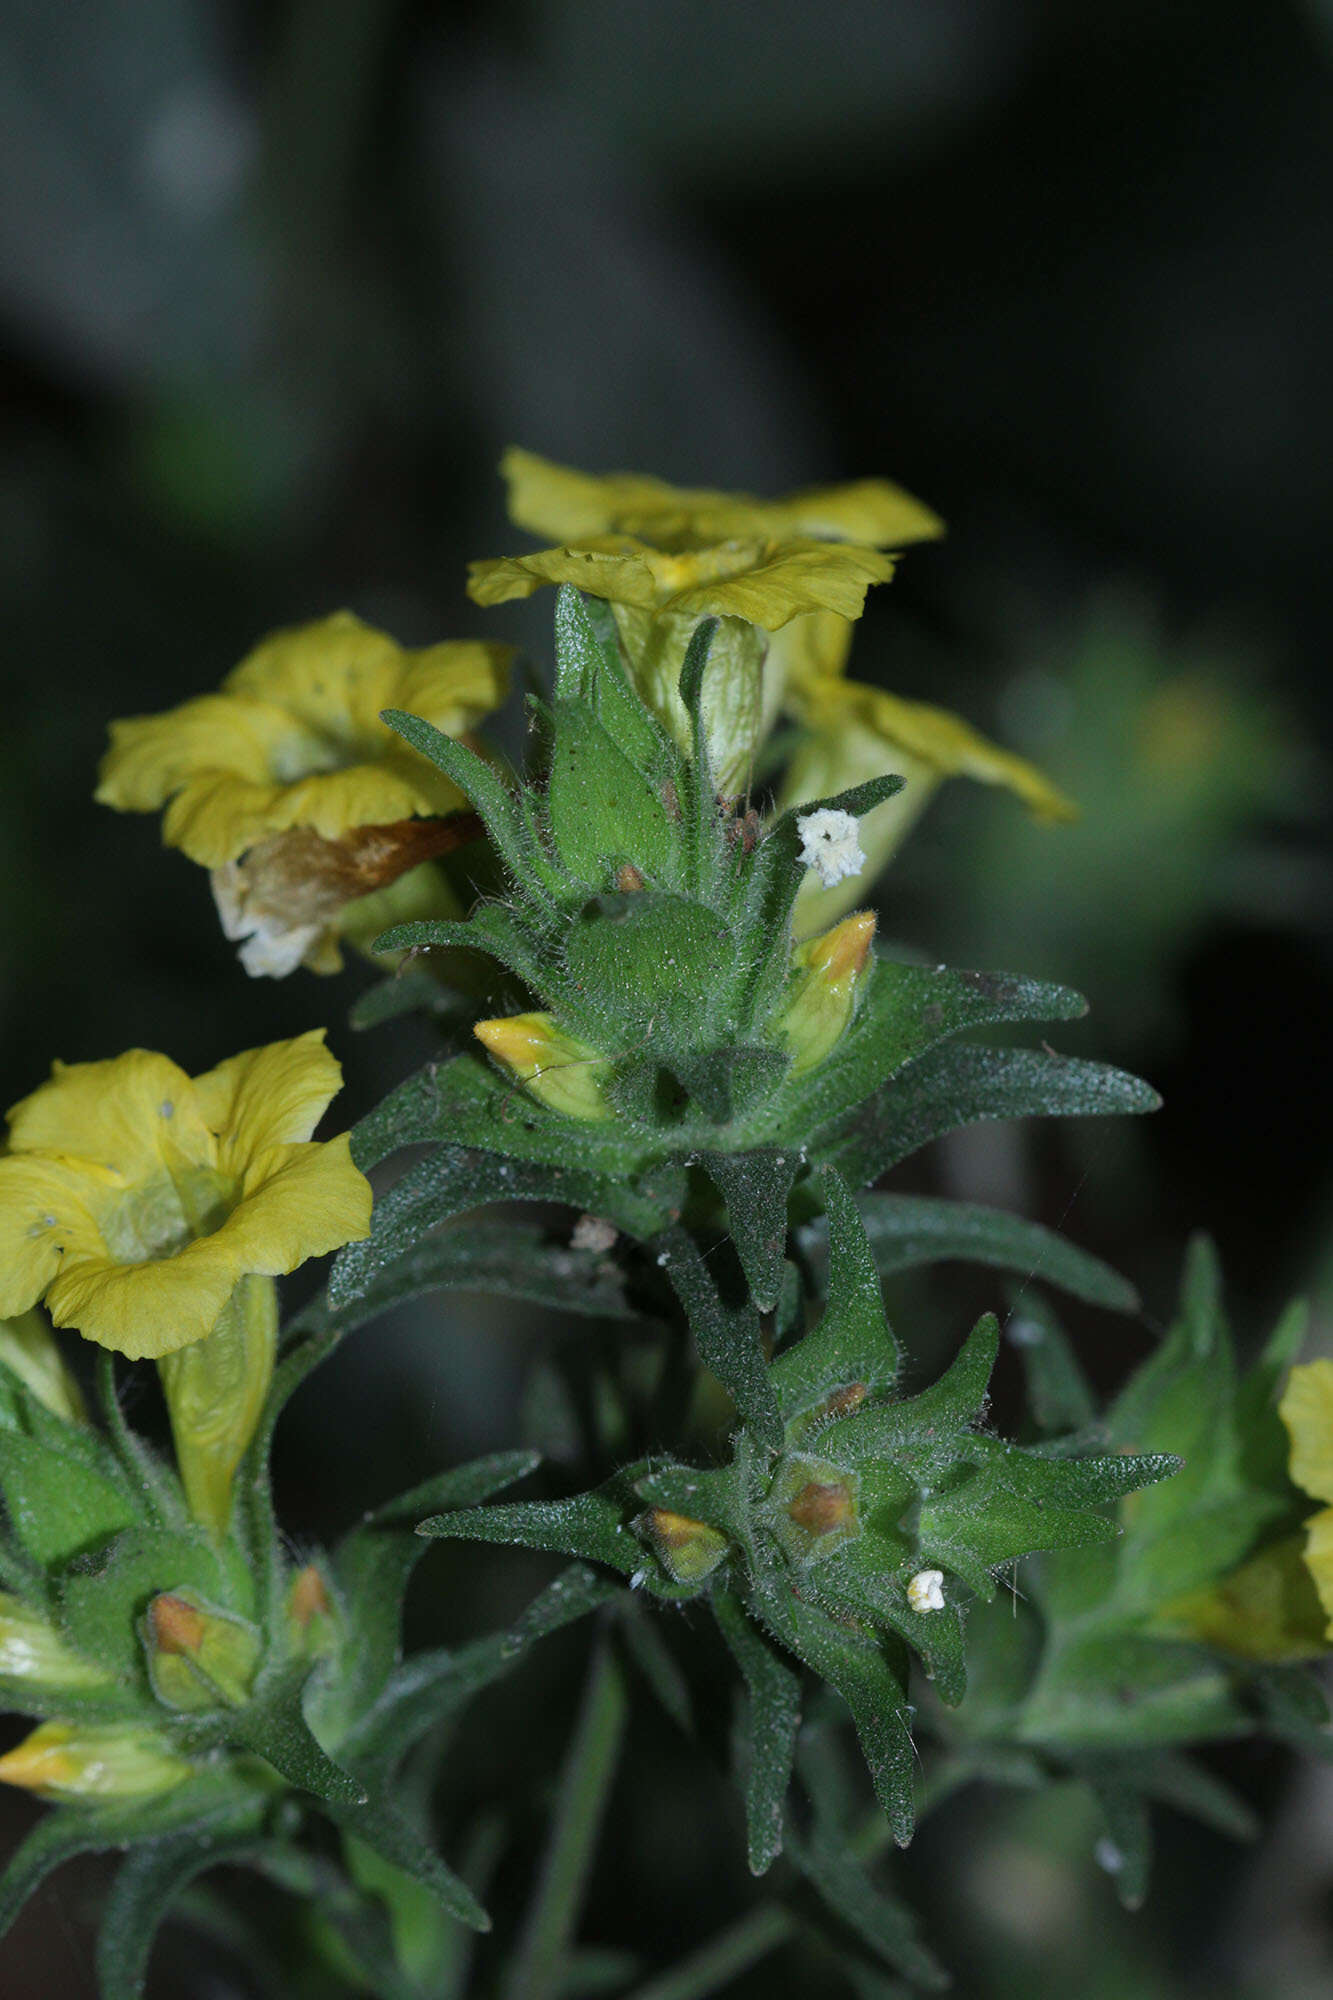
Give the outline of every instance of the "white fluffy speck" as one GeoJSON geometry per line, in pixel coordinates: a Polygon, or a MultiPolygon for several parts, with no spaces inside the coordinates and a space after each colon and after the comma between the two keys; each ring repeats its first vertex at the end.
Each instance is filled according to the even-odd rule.
{"type": "Polygon", "coordinates": [[[906,1594],[910,1608],[920,1614],[941,1610],[946,1606],[942,1587],[944,1579],[942,1570],[936,1569],[926,1569],[913,1576],[907,1584],[906,1594]]]}
{"type": "Polygon", "coordinates": [[[842,810],[822,808],[798,818],[797,828],[802,840],[801,859],[805,866],[816,871],[823,886],[827,888],[859,874],[866,864],[866,857],[859,844],[857,819],[842,810]]]}

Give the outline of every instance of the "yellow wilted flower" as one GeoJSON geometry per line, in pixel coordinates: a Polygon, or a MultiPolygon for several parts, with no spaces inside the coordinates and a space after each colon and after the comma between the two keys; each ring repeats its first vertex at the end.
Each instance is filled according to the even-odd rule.
{"type": "Polygon", "coordinates": [[[52,1079],[10,1110],[9,1152],[0,1159],[0,1315],[16,1316],[44,1297],[52,1319],[130,1357],[159,1357],[203,1339],[217,1324],[242,1279],[252,1274],[280,1275],[369,1232],[370,1186],[351,1161],[347,1135],[317,1144],[309,1138],[342,1079],[319,1031],[243,1053],[194,1079],[163,1055],[137,1050],[107,1061],[54,1066],[52,1079]]]}
{"type": "Polygon", "coordinates": [[[304,963],[321,972],[338,969],[338,932],[372,935],[387,922],[412,915],[452,914],[403,901],[404,882],[393,907],[376,906],[358,929],[354,906],[409,874],[427,894],[434,872],[421,866],[457,838],[437,821],[466,803],[446,778],[379,719],[390,706],[423,717],[452,737],[464,734],[505,699],[512,648],[484,642],[445,643],[412,652],[345,612],[267,637],[223,682],[221,689],[159,714],[114,722],[95,796],[120,811],[164,811],[163,839],[209,869],[225,932],[244,942],[241,955],[248,971],[281,975],[304,963]]]}
{"type": "Polygon", "coordinates": [[[779,808],[798,806],[892,771],[906,778],[904,789],[859,819],[858,836],[867,864],[856,880],[824,888],[812,873],[798,895],[795,918],[796,935],[806,936],[830,923],[854,902],[864,900],[869,882],[883,869],[943,778],[964,775],[1014,791],[1037,817],[1062,821],[1076,816],[1076,809],[1033,765],[994,745],[951,712],[898,697],[883,690],[829,675],[798,683],[791,705],[804,727],[781,786],[779,808]]]}
{"type": "MultiPolygon", "coordinates": [[[[1333,1503],[1333,1361],[1324,1358],[1293,1369],[1278,1409],[1291,1439],[1290,1472],[1292,1480],[1314,1499],[1333,1503]]],[[[1329,1620],[1328,1636],[1333,1639],[1333,1504],[1326,1505],[1305,1523],[1305,1560],[1329,1620]]]]}

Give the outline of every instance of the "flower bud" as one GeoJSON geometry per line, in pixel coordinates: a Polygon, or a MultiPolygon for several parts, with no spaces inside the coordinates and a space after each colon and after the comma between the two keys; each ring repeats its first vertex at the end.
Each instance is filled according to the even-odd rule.
{"type": "Polygon", "coordinates": [[[826,1558],[860,1535],[858,1479],[854,1473],[816,1458],[793,1454],[782,1462],[770,1492],[769,1509],[775,1533],[791,1560],[802,1564],[826,1558]]]}
{"type": "Polygon", "coordinates": [[[149,1604],[140,1630],[154,1691],[167,1706],[183,1712],[242,1706],[248,1699],[261,1651],[260,1635],[252,1625],[210,1605],[190,1590],[158,1594],[149,1604]]]}
{"type": "Polygon", "coordinates": [[[0,1321],[0,1362],[22,1381],[26,1389],[49,1410],[67,1422],[79,1425],[87,1420],[83,1400],[77,1384],[65,1364],[51,1330],[44,1317],[35,1308],[14,1319],[0,1321]]]}
{"type": "Polygon", "coordinates": [[[192,1774],[192,1765],[174,1753],[165,1738],[151,1730],[118,1725],[88,1725],[51,1721],[42,1724],[0,1760],[0,1780],[56,1801],[122,1800],[145,1797],[170,1790],[192,1774]]]}
{"type": "Polygon", "coordinates": [[[331,1650],[336,1636],[336,1621],[334,1607],[320,1569],[312,1563],[305,1566],[294,1577],[288,1591],[286,1605],[289,1635],[294,1651],[303,1656],[311,1657],[331,1650]]]}
{"type": "MultiPolygon", "coordinates": [[[[775,716],[781,684],[766,678],[767,632],[739,617],[721,615],[716,622],[703,681],[701,704],[713,784],[720,795],[729,798],[747,789],[757,754],[775,716]]],[[[693,725],[678,692],[683,661],[700,617],[611,604],[629,674],[638,693],[670,731],[681,750],[689,756],[693,746],[693,725]]],[[[697,558],[686,557],[686,568],[697,563],[697,558]]],[[[659,557],[659,568],[671,560],[659,557]]]]}
{"type": "Polygon", "coordinates": [[[792,1056],[792,1075],[800,1075],[824,1061],[843,1035],[853,1012],[857,984],[867,964],[876,921],[873,912],[863,911],[848,917],[820,936],[801,944],[794,949],[784,1008],[775,1022],[776,1032],[792,1056]]]}
{"type": "Polygon", "coordinates": [[[727,1554],[729,1545],[726,1537],[708,1524],[660,1507],[648,1509],[633,1522],[634,1530],[654,1552],[673,1580],[685,1584],[700,1582],[715,1570],[727,1554]]]}
{"type": "Polygon", "coordinates": [[[234,1473],[257,1428],[272,1375],[278,1320],[276,1288],[271,1278],[253,1275],[241,1278],[212,1331],[205,1338],[163,1356],[158,1364],[169,1411],[177,1460],[192,1513],[220,1540],[229,1522],[234,1473]]]}
{"type": "Polygon", "coordinates": [[[16,1598],[0,1592],[0,1678],[23,1681],[47,1688],[83,1689],[109,1685],[111,1678],[102,1668],[74,1653],[46,1620],[16,1598]]]}
{"type": "Polygon", "coordinates": [[[548,1013],[531,1013],[477,1022],[473,1031],[491,1055],[512,1072],[534,1098],[561,1114],[586,1121],[607,1119],[614,1114],[604,1095],[604,1081],[609,1065],[604,1057],[558,1027],[548,1013]]]}

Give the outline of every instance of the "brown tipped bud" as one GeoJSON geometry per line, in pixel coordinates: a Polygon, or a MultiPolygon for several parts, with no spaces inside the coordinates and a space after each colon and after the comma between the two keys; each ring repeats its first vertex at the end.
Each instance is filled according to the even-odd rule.
{"type": "Polygon", "coordinates": [[[788,1504],[787,1511],[790,1519],[813,1536],[825,1536],[846,1527],[855,1517],[855,1499],[846,1483],[839,1481],[828,1482],[810,1481],[797,1492],[788,1504]]]}
{"type": "Polygon", "coordinates": [[[317,1617],[329,1617],[332,1607],[322,1575],[315,1565],[310,1564],[298,1572],[292,1583],[289,1599],[289,1614],[293,1624],[298,1630],[305,1631],[317,1617]]]}
{"type": "Polygon", "coordinates": [[[166,1706],[185,1713],[243,1705],[248,1699],[262,1648],[259,1632],[247,1622],[207,1604],[193,1593],[183,1591],[158,1594],[149,1604],[140,1630],[154,1692],[166,1706]]]}
{"type": "Polygon", "coordinates": [[[728,1552],[729,1544],[725,1536],[707,1524],[664,1508],[655,1507],[640,1515],[633,1524],[635,1532],[651,1547],[670,1576],[679,1583],[700,1583],[720,1564],[728,1552]]]}
{"type": "Polygon", "coordinates": [[[824,1417],[838,1417],[848,1414],[860,1406],[868,1393],[868,1385],[856,1381],[836,1390],[828,1397],[819,1414],[824,1417]]]}
{"type": "Polygon", "coordinates": [[[817,1458],[792,1453],[780,1466],[770,1491],[769,1510],[774,1531],[791,1561],[803,1564],[828,1557],[861,1533],[859,1517],[859,1485],[856,1474],[817,1458]]]}
{"type": "Polygon", "coordinates": [[[642,890],[645,885],[645,878],[639,869],[630,863],[624,863],[618,868],[615,878],[615,888],[623,893],[632,893],[642,890]]]}

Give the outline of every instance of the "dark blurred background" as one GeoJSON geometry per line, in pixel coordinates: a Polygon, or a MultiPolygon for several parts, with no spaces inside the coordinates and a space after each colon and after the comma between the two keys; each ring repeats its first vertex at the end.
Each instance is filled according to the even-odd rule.
{"type": "MultiPolygon", "coordinates": [[[[465,560],[515,547],[494,465],[509,440],[576,464],[763,491],[877,472],[902,481],[946,516],[949,540],[912,554],[863,622],[854,671],[951,708],[1045,765],[1085,806],[1074,831],[1033,829],[1008,798],[948,787],[882,890],[883,933],[936,957],[1058,976],[1090,994],[1092,1015],[1060,1040],[1151,1076],[1167,1108],[1140,1128],[964,1133],[903,1180],[1022,1206],[1118,1262],[1164,1319],[1185,1232],[1204,1225],[1219,1237],[1240,1325],[1252,1337],[1292,1289],[1333,1301],[1332,896],[1327,862],[1333,711],[1325,659],[1333,598],[1333,9],[1328,0],[821,0],[626,6],[619,0],[501,0],[484,9],[407,0],[8,0],[0,19],[0,325],[6,410],[0,516],[7,649],[0,742],[0,1081],[7,1104],[65,1059],[158,1046],[189,1067],[326,1020],[348,1071],[348,1119],[423,1056],[425,1031],[397,1026],[360,1039],[341,1024],[367,974],[248,983],[221,937],[200,871],[89,798],[107,721],[207,690],[265,630],[348,604],[408,642],[493,632],[546,657],[549,602],[481,614],[462,595],[465,560]]],[[[1257,1756],[1241,1775],[1276,1823],[1257,1863],[1169,1825],[1155,1902],[1131,1924],[1090,1869],[1077,1800],[943,1818],[910,1862],[963,1952],[960,1992],[1002,1997],[1045,1975],[1086,1996],[1328,1992],[1327,1939],[1311,1915],[1333,1879],[1333,1807],[1317,1785],[1257,1756]]],[[[511,1439],[525,1358],[570,1330],[458,1298],[404,1312],[345,1351],[291,1417],[283,1471],[294,1532],[324,1535],[409,1472],[511,1439]]],[[[691,1788],[707,1782],[665,1739],[645,1747],[662,1793],[646,1931],[659,1944],[726,1912],[716,1853],[691,1851],[691,1788]]],[[[18,1996],[83,1991],[89,1952],[72,1872],[9,1945],[18,1996]]],[[[462,1634],[501,1614],[475,1564],[434,1555],[421,1624],[462,1634]]],[[[1095,1373],[1113,1383],[1150,1335],[1092,1313],[1074,1323],[1095,1373]]],[[[898,1307],[936,1311],[946,1345],[988,1287],[954,1272],[898,1307]]],[[[615,1866],[594,1913],[607,1936],[633,1941],[615,1866]]]]}

